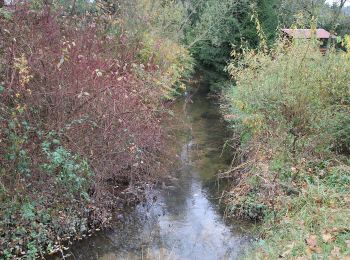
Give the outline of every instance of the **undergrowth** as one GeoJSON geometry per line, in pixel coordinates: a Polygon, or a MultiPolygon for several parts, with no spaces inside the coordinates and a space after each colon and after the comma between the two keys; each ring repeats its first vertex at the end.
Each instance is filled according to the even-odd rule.
{"type": "MultiPolygon", "coordinates": [[[[280,39],[270,51],[264,46],[259,50],[244,50],[239,54],[234,53],[236,60],[229,65],[228,69],[235,81],[236,85],[227,89],[226,98],[225,117],[235,132],[234,141],[238,150],[234,160],[236,166],[229,171],[220,175],[224,178],[230,178],[233,182],[232,189],[226,194],[227,214],[262,220],[261,239],[248,257],[255,259],[275,259],[279,258],[292,259],[342,259],[350,257],[349,247],[350,243],[349,217],[350,201],[350,163],[349,159],[350,113],[350,52],[332,48],[324,55],[319,51],[319,44],[316,39],[288,41],[280,39]]],[[[341,45],[349,47],[349,40],[346,36],[341,45]]]]}
{"type": "MultiPolygon", "coordinates": [[[[166,101],[173,99],[183,86],[182,80],[191,73],[193,60],[185,48],[181,46],[178,39],[168,39],[165,35],[148,30],[153,25],[162,26],[151,18],[152,13],[175,8],[172,1],[145,10],[136,8],[145,1],[122,1],[117,6],[107,3],[87,3],[83,6],[62,6],[58,3],[48,5],[38,1],[27,3],[16,2],[8,7],[0,8],[0,229],[0,258],[11,259],[31,259],[62,251],[74,240],[89,236],[94,230],[107,226],[114,208],[120,201],[130,202],[143,190],[135,188],[141,183],[154,182],[164,173],[167,165],[171,165],[171,157],[165,145],[167,136],[163,128],[164,118],[170,114],[166,101]],[[145,36],[152,33],[158,37],[151,40],[145,36]],[[138,14],[130,17],[130,12],[138,14]]],[[[177,13],[173,21],[172,26],[176,26],[177,13]]]]}

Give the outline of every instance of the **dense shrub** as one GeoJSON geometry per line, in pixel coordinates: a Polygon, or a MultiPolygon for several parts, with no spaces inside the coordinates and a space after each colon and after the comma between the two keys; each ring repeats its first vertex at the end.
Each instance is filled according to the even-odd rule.
{"type": "Polygon", "coordinates": [[[229,66],[230,71],[237,82],[237,86],[233,91],[233,101],[242,113],[243,123],[254,132],[266,131],[269,126],[278,124],[281,132],[289,136],[292,143],[296,142],[296,147],[290,145],[290,152],[297,148],[297,152],[316,151],[322,153],[330,151],[341,152],[349,151],[350,145],[346,136],[349,135],[347,123],[349,119],[349,85],[350,77],[347,72],[350,67],[349,55],[345,53],[339,53],[332,49],[325,57],[319,50],[317,43],[307,42],[295,42],[286,48],[286,42],[282,42],[269,54],[262,52],[256,53],[252,51],[246,53],[244,60],[239,62],[238,66],[229,66]]]}
{"type": "Polygon", "coordinates": [[[162,90],[164,99],[173,99],[186,90],[186,86],[183,82],[183,78],[189,78],[193,72],[194,60],[187,49],[181,43],[184,39],[183,28],[187,21],[185,5],[180,1],[170,1],[172,0],[158,1],[143,0],[139,1],[132,1],[124,7],[125,12],[124,16],[137,16],[131,20],[133,22],[126,25],[127,32],[134,32],[130,37],[139,40],[141,46],[137,54],[140,61],[144,64],[152,64],[157,68],[152,76],[154,83],[162,90]],[[136,7],[138,11],[138,15],[136,15],[132,7],[136,7]]]}
{"type": "MultiPolygon", "coordinates": [[[[161,127],[166,109],[163,102],[164,92],[155,82],[173,65],[166,55],[161,62],[168,63],[161,67],[151,58],[139,59],[145,45],[136,38],[127,38],[121,23],[116,22],[120,17],[105,14],[96,7],[92,13],[71,16],[59,8],[43,7],[34,9],[26,5],[18,5],[12,9],[3,11],[0,15],[0,157],[0,253],[7,258],[17,256],[33,258],[62,248],[63,241],[84,236],[89,229],[104,226],[110,218],[111,210],[121,195],[121,191],[129,185],[134,185],[141,181],[152,181],[163,172],[164,151],[164,131],[161,127]]],[[[176,80],[166,81],[169,85],[180,80],[185,70],[176,71],[176,80]]],[[[175,60],[182,59],[185,50],[174,53],[171,57],[175,60]]]]}
{"type": "Polygon", "coordinates": [[[274,0],[255,0],[251,1],[245,0],[240,1],[232,0],[220,0],[222,1],[210,0],[205,1],[199,0],[188,0],[189,10],[189,18],[190,22],[186,25],[186,41],[190,47],[192,53],[200,65],[216,75],[211,74],[208,80],[213,83],[224,79],[227,80],[227,73],[224,73],[224,69],[229,61],[232,47],[239,51],[241,44],[246,43],[253,48],[258,46],[259,42],[252,17],[254,11],[261,19],[261,26],[266,32],[267,37],[272,43],[274,40],[278,19],[276,11],[278,1],[274,0]]]}
{"type": "Polygon", "coordinates": [[[189,52],[186,48],[168,39],[157,38],[156,36],[147,34],[143,36],[142,47],[138,55],[139,59],[145,63],[151,63],[156,65],[158,69],[152,76],[154,79],[155,85],[159,87],[162,91],[164,98],[170,100],[184,92],[186,90],[186,86],[182,80],[185,76],[187,78],[193,73],[192,69],[194,61],[189,52]]]}
{"type": "Polygon", "coordinates": [[[324,55],[320,52],[317,40],[305,40],[289,41],[279,40],[272,50],[246,50],[239,54],[238,59],[229,66],[229,70],[237,85],[230,87],[225,95],[230,104],[226,109],[228,119],[236,134],[238,166],[223,175],[234,179],[235,184],[227,195],[228,213],[260,219],[266,217],[262,227],[264,240],[260,242],[253,258],[267,258],[308,256],[308,258],[319,255],[333,257],[345,256],[349,253],[346,248],[349,232],[341,233],[349,219],[343,220],[349,209],[349,181],[350,171],[348,158],[350,145],[349,141],[350,99],[350,53],[341,50],[331,49],[324,55]],[[331,216],[334,212],[340,216],[326,222],[326,216],[331,216]]]}

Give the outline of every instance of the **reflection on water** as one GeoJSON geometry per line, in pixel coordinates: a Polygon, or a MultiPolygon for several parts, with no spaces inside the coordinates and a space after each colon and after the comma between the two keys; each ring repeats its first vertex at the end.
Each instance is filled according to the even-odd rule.
{"type": "Polygon", "coordinates": [[[220,118],[217,105],[208,99],[204,93],[198,93],[188,102],[178,104],[177,111],[188,123],[191,129],[190,133],[184,140],[181,153],[181,166],[179,170],[156,190],[150,191],[147,202],[139,205],[129,213],[122,216],[123,220],[118,222],[113,230],[102,232],[89,239],[76,244],[72,251],[72,259],[183,259],[236,259],[241,250],[248,244],[249,239],[244,230],[247,226],[241,222],[233,223],[226,223],[220,213],[215,197],[217,193],[213,192],[216,182],[215,174],[220,170],[227,168],[227,163],[221,154],[226,133],[224,124],[220,118]]]}

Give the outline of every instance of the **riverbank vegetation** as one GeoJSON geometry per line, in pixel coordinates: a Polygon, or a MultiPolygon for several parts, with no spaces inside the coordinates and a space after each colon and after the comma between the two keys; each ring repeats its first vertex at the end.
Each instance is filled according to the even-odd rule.
{"type": "Polygon", "coordinates": [[[320,44],[316,39],[287,41],[279,38],[272,48],[262,44],[258,50],[246,49],[236,55],[227,69],[235,80],[235,85],[226,90],[228,120],[235,134],[235,144],[237,145],[236,166],[225,174],[235,182],[232,189],[226,194],[228,215],[232,215],[262,219],[261,238],[255,251],[249,256],[253,259],[262,259],[293,258],[308,259],[322,257],[333,259],[343,259],[349,256],[350,231],[348,226],[350,209],[350,163],[349,159],[350,143],[350,89],[349,85],[350,55],[350,48],[349,36],[345,36],[341,44],[347,51],[331,48],[324,56],[319,49],[320,44]]]}
{"type": "Polygon", "coordinates": [[[267,1],[263,0],[246,1],[226,0],[221,1],[211,0],[207,1],[199,0],[191,0],[192,5],[189,7],[190,17],[189,23],[185,29],[186,35],[185,40],[186,44],[197,61],[197,68],[205,72],[206,80],[210,82],[213,91],[220,91],[220,84],[228,80],[228,75],[224,70],[231,57],[230,55],[232,48],[239,51],[243,44],[255,48],[259,45],[259,41],[254,21],[251,19],[253,8],[261,18],[261,25],[267,33],[267,38],[269,42],[273,41],[278,23],[277,14],[278,4],[278,0],[271,0],[267,1]]]}
{"type": "Polygon", "coordinates": [[[195,32],[204,31],[202,40],[195,41],[190,47],[201,67],[210,70],[208,78],[211,82],[213,91],[223,95],[223,113],[233,132],[232,145],[236,151],[233,157],[233,169],[218,176],[232,180],[232,189],[226,193],[227,216],[231,216],[262,220],[261,239],[249,257],[256,259],[296,258],[307,259],[314,257],[344,258],[349,256],[349,243],[350,233],[347,226],[349,221],[349,184],[350,173],[349,150],[350,123],[349,118],[349,46],[350,18],[345,9],[346,1],[334,1],[334,5],[321,1],[258,1],[254,2],[236,1],[221,2],[209,1],[207,6],[197,11],[204,19],[195,20],[190,31],[195,35],[203,35],[195,32]],[[330,49],[324,56],[319,50],[320,43],[315,39],[290,41],[280,38],[279,28],[311,29],[324,28],[338,37],[329,43],[330,49]],[[232,77],[230,82],[222,71],[226,71],[232,77]],[[228,67],[229,52],[232,56],[228,67]],[[218,17],[219,23],[211,22],[218,17]]]}
{"type": "Polygon", "coordinates": [[[184,92],[192,91],[184,85],[195,69],[203,69],[214,93],[223,96],[223,113],[233,133],[231,145],[237,150],[233,157],[234,168],[219,175],[232,181],[232,188],[226,193],[227,215],[262,220],[261,239],[250,256],[256,259],[329,257],[342,258],[349,256],[350,240],[349,223],[350,149],[350,75],[350,18],[345,7],[346,0],[338,0],[332,6],[323,1],[253,0],[195,0],[181,1],[169,0],[37,1],[16,1],[7,6],[0,0],[0,255],[6,259],[21,258],[31,259],[62,251],[72,240],[88,236],[95,230],[107,226],[115,206],[137,198],[138,194],[165,172],[175,157],[168,153],[169,134],[164,127],[173,115],[169,108],[172,100],[184,92]],[[327,54],[321,54],[317,40],[287,41],[279,37],[279,28],[324,28],[337,35],[336,44],[332,43],[327,54]]]}
{"type": "Polygon", "coordinates": [[[183,13],[182,5],[169,1],[150,1],[96,2],[92,3],[83,1],[44,3],[40,1],[21,3],[0,9],[0,100],[0,156],[0,255],[6,259],[22,258],[30,259],[63,250],[69,241],[87,236],[94,230],[106,226],[116,205],[132,200],[144,187],[146,182],[151,182],[164,172],[166,156],[165,141],[167,137],[162,127],[163,120],[168,114],[167,102],[175,97],[183,88],[182,79],[191,73],[193,60],[188,51],[179,43],[182,35],[174,36],[175,31],[179,34],[183,13]]]}

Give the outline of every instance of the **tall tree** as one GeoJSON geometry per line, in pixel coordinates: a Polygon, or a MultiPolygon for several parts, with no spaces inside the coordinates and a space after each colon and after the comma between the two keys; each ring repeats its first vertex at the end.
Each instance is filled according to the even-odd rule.
{"type": "Polygon", "coordinates": [[[239,47],[243,42],[252,47],[258,46],[259,40],[254,21],[251,20],[253,7],[257,11],[262,27],[270,41],[274,38],[278,21],[276,10],[278,6],[278,0],[256,0],[252,1],[246,0],[224,0],[220,1],[214,0],[190,0],[190,12],[194,13],[191,17],[190,27],[186,31],[186,40],[194,55],[201,64],[217,72],[222,74],[227,62],[230,58],[230,54],[233,46],[239,47]]]}

